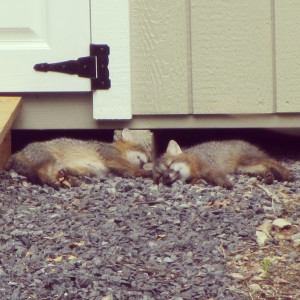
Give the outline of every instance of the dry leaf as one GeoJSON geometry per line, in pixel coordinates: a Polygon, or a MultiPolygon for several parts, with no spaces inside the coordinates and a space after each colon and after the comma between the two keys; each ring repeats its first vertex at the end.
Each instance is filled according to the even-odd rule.
{"type": "Polygon", "coordinates": [[[251,284],[250,283],[249,288],[254,292],[262,291],[262,290],[261,286],[255,283],[251,284]]]}
{"type": "Polygon", "coordinates": [[[113,300],[113,296],[112,295],[109,295],[104,297],[100,300],[113,300]]]}
{"type": "Polygon", "coordinates": [[[55,262],[61,262],[63,260],[63,256],[59,256],[55,258],[49,258],[51,257],[46,258],[46,261],[55,262]]]}
{"type": "Polygon", "coordinates": [[[269,234],[272,228],[272,221],[270,220],[265,220],[261,225],[257,227],[258,232],[259,231],[262,231],[263,232],[269,236],[270,236],[269,234]]]}
{"type": "Polygon", "coordinates": [[[231,204],[231,200],[227,199],[220,201],[219,200],[213,201],[211,201],[208,205],[208,206],[220,208],[228,206],[231,204]]]}
{"type": "Polygon", "coordinates": [[[71,246],[75,246],[80,247],[85,245],[85,241],[81,241],[79,242],[75,242],[71,243],[71,246]]]}
{"type": "Polygon", "coordinates": [[[284,279],[279,277],[275,277],[274,280],[274,282],[281,284],[283,284],[290,283],[288,281],[284,279]]]}
{"type": "Polygon", "coordinates": [[[235,279],[242,280],[246,279],[245,278],[242,274],[238,273],[232,273],[229,275],[235,279]]]}
{"type": "Polygon", "coordinates": [[[52,236],[45,236],[42,238],[52,240],[58,238],[64,237],[65,233],[64,235],[64,232],[56,232],[58,233],[54,233],[56,234],[52,236]]]}
{"type": "Polygon", "coordinates": [[[261,247],[265,245],[266,241],[267,241],[271,238],[264,232],[260,231],[256,231],[256,240],[259,246],[261,247]]]}
{"type": "Polygon", "coordinates": [[[293,245],[296,247],[299,247],[300,245],[300,239],[297,239],[293,241],[293,245]]]}
{"type": "Polygon", "coordinates": [[[236,212],[240,212],[241,210],[242,209],[238,206],[235,206],[234,209],[236,212]]]}
{"type": "Polygon", "coordinates": [[[31,257],[35,255],[37,255],[33,252],[29,251],[27,251],[25,256],[27,256],[31,257]]]}
{"type": "Polygon", "coordinates": [[[263,281],[266,279],[264,277],[260,276],[256,275],[258,276],[253,276],[253,278],[252,279],[256,281],[263,281]]]}
{"type": "Polygon", "coordinates": [[[165,238],[167,236],[165,234],[161,234],[156,236],[156,240],[161,240],[165,238]]]}
{"type": "Polygon", "coordinates": [[[291,222],[290,222],[287,220],[280,218],[276,219],[275,219],[272,224],[273,224],[273,226],[277,228],[282,229],[289,227],[292,225],[291,222]]]}
{"type": "Polygon", "coordinates": [[[72,260],[77,259],[77,257],[73,255],[69,255],[67,258],[68,260],[72,260]]]}

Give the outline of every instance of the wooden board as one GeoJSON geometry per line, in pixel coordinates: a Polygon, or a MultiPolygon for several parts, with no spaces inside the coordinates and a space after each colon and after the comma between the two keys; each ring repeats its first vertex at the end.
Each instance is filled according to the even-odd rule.
{"type": "Polygon", "coordinates": [[[0,142],[0,169],[4,168],[7,161],[11,154],[11,135],[10,131],[9,131],[4,138],[2,142],[1,144],[0,142]]]}
{"type": "Polygon", "coordinates": [[[14,121],[16,118],[21,107],[21,97],[0,97],[0,168],[3,168],[11,152],[11,147],[10,130],[14,121]]]}

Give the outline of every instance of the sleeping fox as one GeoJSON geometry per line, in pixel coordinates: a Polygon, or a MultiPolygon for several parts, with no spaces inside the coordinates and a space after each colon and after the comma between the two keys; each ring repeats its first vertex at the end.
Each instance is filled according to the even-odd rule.
{"type": "Polygon", "coordinates": [[[143,169],[143,165],[149,162],[150,156],[144,148],[134,140],[129,129],[123,129],[121,138],[113,143],[107,143],[96,141],[86,141],[67,138],[58,138],[53,140],[42,142],[35,142],[28,145],[22,150],[12,155],[6,166],[6,170],[13,169],[18,173],[25,176],[31,181],[35,183],[44,184],[57,188],[64,186],[77,186],[81,184],[80,177],[85,176],[91,177],[96,176],[100,177],[105,175],[112,174],[125,177],[152,177],[152,172],[143,169]]]}
{"type": "Polygon", "coordinates": [[[227,178],[227,174],[238,173],[242,173],[257,176],[261,176],[267,184],[273,183],[274,179],[282,181],[290,181],[294,178],[291,173],[277,161],[269,156],[257,147],[247,142],[239,140],[215,141],[203,143],[189,148],[183,151],[175,141],[171,140],[168,145],[166,153],[161,156],[155,164],[153,172],[154,181],[170,185],[177,180],[193,183],[197,183],[200,179],[204,179],[208,183],[212,185],[218,185],[228,189],[232,188],[232,185],[227,178]]]}

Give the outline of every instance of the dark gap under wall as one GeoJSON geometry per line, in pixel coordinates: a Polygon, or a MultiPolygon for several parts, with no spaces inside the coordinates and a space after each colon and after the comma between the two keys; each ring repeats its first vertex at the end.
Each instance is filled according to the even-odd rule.
{"type": "Polygon", "coordinates": [[[158,154],[164,152],[170,139],[176,140],[180,146],[187,147],[198,143],[215,140],[240,139],[248,141],[262,148],[272,155],[291,155],[295,156],[295,154],[300,153],[300,136],[277,132],[277,131],[266,129],[219,129],[178,129],[154,131],[157,150],[158,154]]]}
{"type": "Polygon", "coordinates": [[[32,142],[40,141],[44,141],[60,137],[66,137],[79,139],[86,140],[99,140],[107,142],[112,142],[113,138],[113,130],[12,130],[12,151],[13,153],[21,149],[28,144],[32,142]]]}
{"type": "MultiPolygon", "coordinates": [[[[260,146],[272,155],[285,155],[283,156],[294,155],[300,153],[300,136],[296,135],[285,134],[266,129],[154,129],[154,133],[156,149],[159,154],[165,151],[169,140],[173,139],[177,141],[180,146],[187,147],[202,142],[213,140],[236,139],[243,139],[260,146]]],[[[29,143],[36,141],[43,141],[59,137],[67,137],[88,140],[99,140],[108,142],[112,142],[114,130],[104,130],[101,129],[97,130],[12,130],[12,151],[15,152],[21,149],[29,143]]]]}

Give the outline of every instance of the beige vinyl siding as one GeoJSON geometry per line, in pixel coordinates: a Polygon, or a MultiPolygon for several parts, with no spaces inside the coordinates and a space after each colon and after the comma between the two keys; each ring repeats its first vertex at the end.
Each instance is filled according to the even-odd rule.
{"type": "Polygon", "coordinates": [[[188,8],[189,10],[188,1],[182,0],[130,0],[131,18],[131,38],[132,78],[133,114],[137,115],[150,114],[185,114],[189,112],[189,85],[188,70],[189,66],[188,53],[188,8]]]}
{"type": "Polygon", "coordinates": [[[276,57],[276,75],[277,97],[277,112],[300,112],[300,0],[287,0],[283,1],[279,0],[275,0],[275,35],[276,57]]]}
{"type": "Polygon", "coordinates": [[[272,34],[271,0],[245,0],[241,1],[231,0],[191,0],[191,20],[193,87],[194,114],[237,113],[268,113],[273,112],[272,34]]]}

